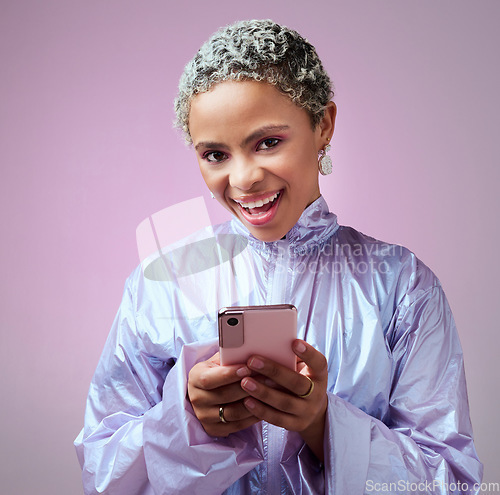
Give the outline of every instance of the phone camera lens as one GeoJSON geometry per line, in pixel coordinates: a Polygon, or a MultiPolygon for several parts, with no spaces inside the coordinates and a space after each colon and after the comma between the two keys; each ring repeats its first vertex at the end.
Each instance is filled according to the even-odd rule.
{"type": "Polygon", "coordinates": [[[239,322],[237,318],[232,317],[227,320],[227,324],[231,326],[236,326],[239,322]]]}

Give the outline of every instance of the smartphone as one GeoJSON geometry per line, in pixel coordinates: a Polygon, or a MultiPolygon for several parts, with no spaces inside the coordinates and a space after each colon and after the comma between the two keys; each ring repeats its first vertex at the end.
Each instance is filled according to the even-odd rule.
{"type": "Polygon", "coordinates": [[[221,365],[240,364],[246,362],[251,355],[257,354],[271,359],[296,371],[296,356],[292,350],[292,343],[297,337],[297,310],[292,304],[281,304],[279,305],[245,306],[226,307],[219,310],[218,317],[220,356],[221,365]]]}

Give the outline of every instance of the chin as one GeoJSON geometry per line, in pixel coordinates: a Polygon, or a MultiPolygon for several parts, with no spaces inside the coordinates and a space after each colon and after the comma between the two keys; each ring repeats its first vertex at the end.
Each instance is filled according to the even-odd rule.
{"type": "Polygon", "coordinates": [[[245,225],[246,227],[254,237],[264,242],[272,242],[277,241],[281,239],[285,236],[287,232],[273,231],[275,232],[264,232],[264,231],[248,227],[248,225],[245,225]]]}

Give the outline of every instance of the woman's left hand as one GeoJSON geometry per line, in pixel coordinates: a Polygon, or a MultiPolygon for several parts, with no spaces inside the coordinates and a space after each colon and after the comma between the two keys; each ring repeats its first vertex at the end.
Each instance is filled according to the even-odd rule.
{"type": "Polygon", "coordinates": [[[294,352],[299,358],[297,373],[273,361],[260,356],[252,356],[247,363],[249,368],[265,378],[249,377],[242,379],[241,386],[250,395],[244,401],[245,406],[251,414],[262,420],[289,430],[299,432],[304,440],[319,459],[323,462],[323,439],[327,401],[326,391],[328,378],[326,358],[318,351],[302,340],[296,340],[293,345],[294,352]]]}

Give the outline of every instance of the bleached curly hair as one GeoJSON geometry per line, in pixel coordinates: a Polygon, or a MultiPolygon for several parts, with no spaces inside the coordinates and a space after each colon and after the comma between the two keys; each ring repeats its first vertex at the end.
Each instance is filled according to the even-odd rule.
{"type": "Polygon", "coordinates": [[[313,129],[321,121],[327,104],[334,95],[331,80],[323,67],[314,47],[297,32],[268,20],[240,21],[219,30],[201,47],[195,56],[185,67],[179,83],[178,95],[174,103],[176,114],[175,126],[183,130],[187,143],[192,143],[189,128],[189,116],[191,100],[198,94],[209,91],[216,83],[228,80],[251,80],[268,82],[290,98],[294,103],[303,108],[309,113],[313,129]]]}

